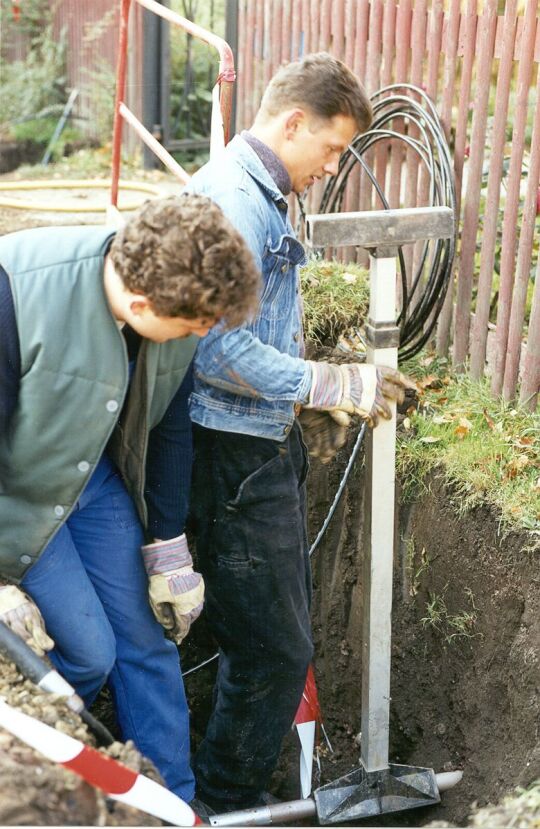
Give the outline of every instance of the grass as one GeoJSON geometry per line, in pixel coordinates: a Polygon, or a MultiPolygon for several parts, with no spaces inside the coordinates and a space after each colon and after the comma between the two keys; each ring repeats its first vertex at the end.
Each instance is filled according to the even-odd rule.
{"type": "Polygon", "coordinates": [[[420,400],[418,410],[409,412],[398,440],[398,468],[406,499],[414,499],[425,490],[427,473],[436,468],[453,487],[456,505],[462,513],[485,502],[496,508],[506,528],[523,528],[540,536],[540,417],[536,414],[492,398],[488,381],[476,382],[463,375],[452,375],[447,362],[424,355],[402,366],[418,383],[420,400]]]}
{"type": "Polygon", "coordinates": [[[301,276],[304,311],[304,328],[306,339],[319,345],[335,346],[342,337],[354,338],[355,350],[359,346],[364,348],[358,330],[365,320],[369,304],[369,284],[367,271],[352,263],[348,264],[312,259],[302,271],[301,276]]]}
{"type": "Polygon", "coordinates": [[[473,631],[477,621],[477,612],[472,591],[468,588],[464,589],[471,609],[465,609],[457,613],[450,612],[447,607],[445,596],[448,585],[443,590],[442,595],[430,594],[426,607],[426,616],[420,620],[425,627],[430,626],[443,636],[446,642],[450,644],[459,639],[478,637],[483,635],[473,631]]]}

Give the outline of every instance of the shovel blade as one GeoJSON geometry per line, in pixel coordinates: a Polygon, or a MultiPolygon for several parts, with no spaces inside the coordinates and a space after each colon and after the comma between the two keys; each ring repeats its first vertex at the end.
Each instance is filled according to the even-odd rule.
{"type": "Polygon", "coordinates": [[[317,789],[314,794],[319,822],[322,826],[430,805],[435,805],[441,801],[434,771],[432,769],[402,765],[390,764],[388,768],[373,772],[366,771],[362,766],[337,780],[317,789]]]}

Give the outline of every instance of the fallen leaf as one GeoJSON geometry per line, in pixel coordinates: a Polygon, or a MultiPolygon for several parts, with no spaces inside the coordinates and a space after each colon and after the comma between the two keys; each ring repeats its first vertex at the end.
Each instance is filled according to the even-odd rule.
{"type": "Polygon", "coordinates": [[[459,439],[463,439],[467,435],[469,434],[473,427],[473,425],[466,417],[460,417],[458,425],[454,431],[454,433],[459,439]]]}
{"type": "Polygon", "coordinates": [[[433,418],[433,423],[438,425],[447,423],[452,422],[453,419],[452,416],[446,415],[438,415],[433,418]]]}
{"type": "Polygon", "coordinates": [[[535,440],[531,437],[519,437],[516,441],[516,445],[518,445],[522,447],[527,447],[533,444],[535,440]]]}
{"type": "Polygon", "coordinates": [[[343,280],[347,283],[349,284],[353,284],[357,282],[358,276],[348,272],[344,272],[342,276],[343,280]]]}
{"type": "Polygon", "coordinates": [[[441,439],[440,437],[431,436],[427,436],[420,439],[420,442],[428,444],[438,443],[441,439]]]}
{"type": "Polygon", "coordinates": [[[410,430],[411,428],[411,421],[409,417],[405,417],[403,421],[403,428],[406,430],[410,430]]]}
{"type": "Polygon", "coordinates": [[[514,479],[524,468],[530,464],[530,460],[527,456],[523,455],[519,455],[511,460],[507,465],[505,471],[505,477],[508,479],[514,479]]]}
{"type": "Polygon", "coordinates": [[[429,375],[416,381],[417,385],[420,389],[435,388],[439,388],[441,384],[440,379],[435,375],[429,375]]]}
{"type": "Polygon", "coordinates": [[[484,408],[483,411],[484,417],[486,421],[488,426],[491,430],[495,430],[495,424],[493,420],[489,415],[486,408],[484,408]]]}

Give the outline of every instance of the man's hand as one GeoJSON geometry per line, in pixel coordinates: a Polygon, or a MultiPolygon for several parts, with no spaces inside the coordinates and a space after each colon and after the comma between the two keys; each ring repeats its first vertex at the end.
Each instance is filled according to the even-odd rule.
{"type": "Polygon", "coordinates": [[[406,388],[416,389],[414,382],[397,370],[387,367],[361,363],[334,364],[322,362],[310,362],[312,370],[312,382],[309,399],[306,408],[317,409],[330,412],[341,411],[351,414],[356,414],[366,420],[370,426],[375,427],[378,423],[381,416],[387,419],[391,419],[391,411],[389,401],[403,402],[406,388]]]}
{"type": "Polygon", "coordinates": [[[302,430],[302,436],[308,450],[309,456],[317,458],[324,464],[328,463],[345,444],[347,437],[347,432],[350,422],[349,415],[341,411],[329,412],[306,409],[302,409],[298,417],[302,430]]]}
{"type": "Polygon", "coordinates": [[[55,643],[47,634],[42,616],[38,608],[29,597],[14,585],[0,586],[0,619],[16,634],[31,647],[38,656],[43,656],[45,652],[52,649],[55,643]]]}
{"type": "Polygon", "coordinates": [[[170,631],[176,643],[180,644],[187,634],[191,624],[201,613],[204,600],[204,583],[201,574],[194,572],[192,559],[188,549],[185,534],[169,541],[160,541],[141,547],[145,567],[149,577],[149,600],[156,619],[165,629],[170,631]]]}

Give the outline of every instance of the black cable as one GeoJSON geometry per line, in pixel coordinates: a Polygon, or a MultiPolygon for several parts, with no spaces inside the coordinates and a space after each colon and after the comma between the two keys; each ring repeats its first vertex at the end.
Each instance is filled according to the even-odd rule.
{"type": "MultiPolygon", "coordinates": [[[[386,145],[391,141],[403,143],[408,150],[416,153],[428,176],[429,185],[428,206],[449,206],[454,213],[456,229],[453,238],[445,240],[428,240],[423,244],[414,275],[408,278],[402,248],[398,249],[399,267],[401,282],[401,308],[396,321],[400,328],[400,357],[404,359],[414,356],[430,338],[442,308],[451,279],[456,247],[457,225],[456,199],[451,156],[442,125],[432,102],[424,90],[409,84],[397,84],[381,89],[372,95],[373,121],[371,130],[357,137],[341,157],[337,175],[329,181],[323,193],[318,213],[340,212],[349,176],[356,165],[360,164],[371,182],[384,210],[390,207],[380,184],[363,156],[381,141],[386,145]],[[407,128],[403,133],[392,128],[392,123],[398,119],[406,120],[407,128]],[[413,126],[419,133],[417,138],[406,133],[413,126]]],[[[299,198],[301,216],[305,219],[305,211],[299,198]]]]}

